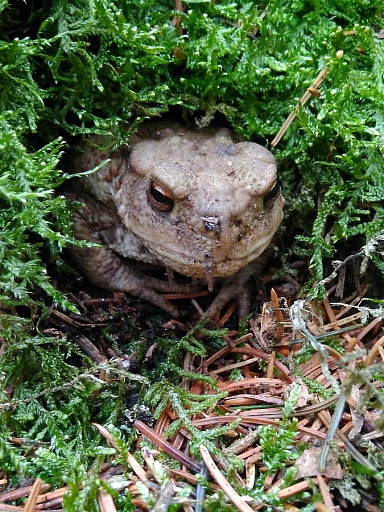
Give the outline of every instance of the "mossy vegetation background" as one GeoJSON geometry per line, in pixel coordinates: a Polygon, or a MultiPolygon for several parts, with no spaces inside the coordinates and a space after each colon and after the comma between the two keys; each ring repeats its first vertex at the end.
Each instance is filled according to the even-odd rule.
{"type": "Polygon", "coordinates": [[[60,158],[68,145],[91,133],[112,134],[121,142],[126,136],[126,126],[147,117],[175,112],[189,122],[196,118],[201,124],[224,120],[244,136],[268,145],[307,88],[326,65],[330,69],[319,96],[315,96],[303,107],[274,153],[280,164],[280,176],[292,233],[302,235],[290,251],[311,259],[312,284],[323,278],[324,258],[344,257],[370,241],[369,258],[377,276],[384,274],[384,264],[380,250],[384,229],[384,41],[383,0],[273,0],[269,2],[184,0],[184,12],[176,11],[173,0],[17,1],[0,0],[0,300],[3,305],[2,336],[7,348],[1,362],[1,399],[0,466],[16,481],[26,476],[39,476],[60,486],[66,480],[85,511],[95,494],[78,491],[78,485],[90,480],[86,473],[92,462],[96,469],[109,449],[102,450],[89,424],[96,418],[101,423],[115,420],[115,398],[120,392],[103,391],[96,405],[85,401],[98,385],[89,361],[64,340],[42,338],[35,329],[36,318],[53,302],[72,310],[72,304],[53,286],[47,271],[47,258],[60,265],[60,250],[72,242],[69,207],[56,190],[66,177],[60,158]],[[30,458],[28,441],[19,450],[8,440],[11,435],[33,441],[34,456],[30,458]],[[30,319],[16,318],[22,305],[31,309],[30,319]],[[90,373],[82,374],[71,358],[83,360],[90,373]],[[9,412],[10,387],[16,408],[16,413],[9,412]],[[48,389],[61,391],[48,393],[43,402],[38,395],[48,389]],[[335,57],[341,49],[344,57],[335,57]]]}

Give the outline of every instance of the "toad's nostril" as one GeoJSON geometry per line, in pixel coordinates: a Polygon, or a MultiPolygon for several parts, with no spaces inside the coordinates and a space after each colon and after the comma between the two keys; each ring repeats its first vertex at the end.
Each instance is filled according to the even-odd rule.
{"type": "Polygon", "coordinates": [[[241,228],[243,223],[241,219],[236,219],[233,221],[233,225],[237,228],[241,228]]]}
{"type": "Polygon", "coordinates": [[[207,232],[211,232],[216,231],[219,229],[219,222],[217,218],[218,217],[204,217],[202,218],[204,225],[205,229],[207,232]]]}
{"type": "Polygon", "coordinates": [[[208,231],[214,231],[216,228],[216,224],[213,222],[209,221],[205,221],[204,226],[205,224],[205,229],[208,231]]]}

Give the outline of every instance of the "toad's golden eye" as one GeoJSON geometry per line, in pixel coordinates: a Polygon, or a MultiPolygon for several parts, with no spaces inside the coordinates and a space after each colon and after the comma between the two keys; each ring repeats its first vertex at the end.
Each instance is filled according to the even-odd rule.
{"type": "Polygon", "coordinates": [[[280,184],[278,180],[276,180],[274,184],[270,190],[263,198],[264,209],[270,207],[278,196],[280,192],[280,184]]]}
{"type": "Polygon", "coordinates": [[[174,200],[171,194],[166,190],[154,181],[151,181],[149,192],[149,200],[152,207],[161,212],[165,212],[167,213],[171,212],[174,206],[174,200]]]}

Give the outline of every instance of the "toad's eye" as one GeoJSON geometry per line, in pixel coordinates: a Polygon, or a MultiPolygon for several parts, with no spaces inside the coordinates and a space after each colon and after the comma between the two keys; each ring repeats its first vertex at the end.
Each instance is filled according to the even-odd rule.
{"type": "Polygon", "coordinates": [[[174,206],[174,200],[172,196],[169,192],[155,182],[155,181],[151,181],[149,192],[149,200],[151,205],[157,210],[161,212],[167,212],[165,213],[171,212],[174,206]]]}
{"type": "Polygon", "coordinates": [[[278,180],[276,180],[273,186],[270,190],[263,198],[264,207],[266,207],[271,206],[280,192],[280,184],[278,180]]]}

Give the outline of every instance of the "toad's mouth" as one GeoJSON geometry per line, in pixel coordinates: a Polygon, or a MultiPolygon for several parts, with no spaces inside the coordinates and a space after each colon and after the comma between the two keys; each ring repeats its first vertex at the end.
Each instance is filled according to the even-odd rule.
{"type": "Polygon", "coordinates": [[[274,233],[268,233],[267,236],[258,239],[256,243],[245,252],[242,251],[234,252],[228,257],[221,257],[206,249],[194,254],[188,254],[159,245],[154,248],[151,248],[151,252],[161,261],[163,265],[181,274],[195,279],[206,278],[209,290],[213,289],[213,278],[218,277],[226,277],[232,275],[255,259],[267,248],[270,243],[274,233]]]}

